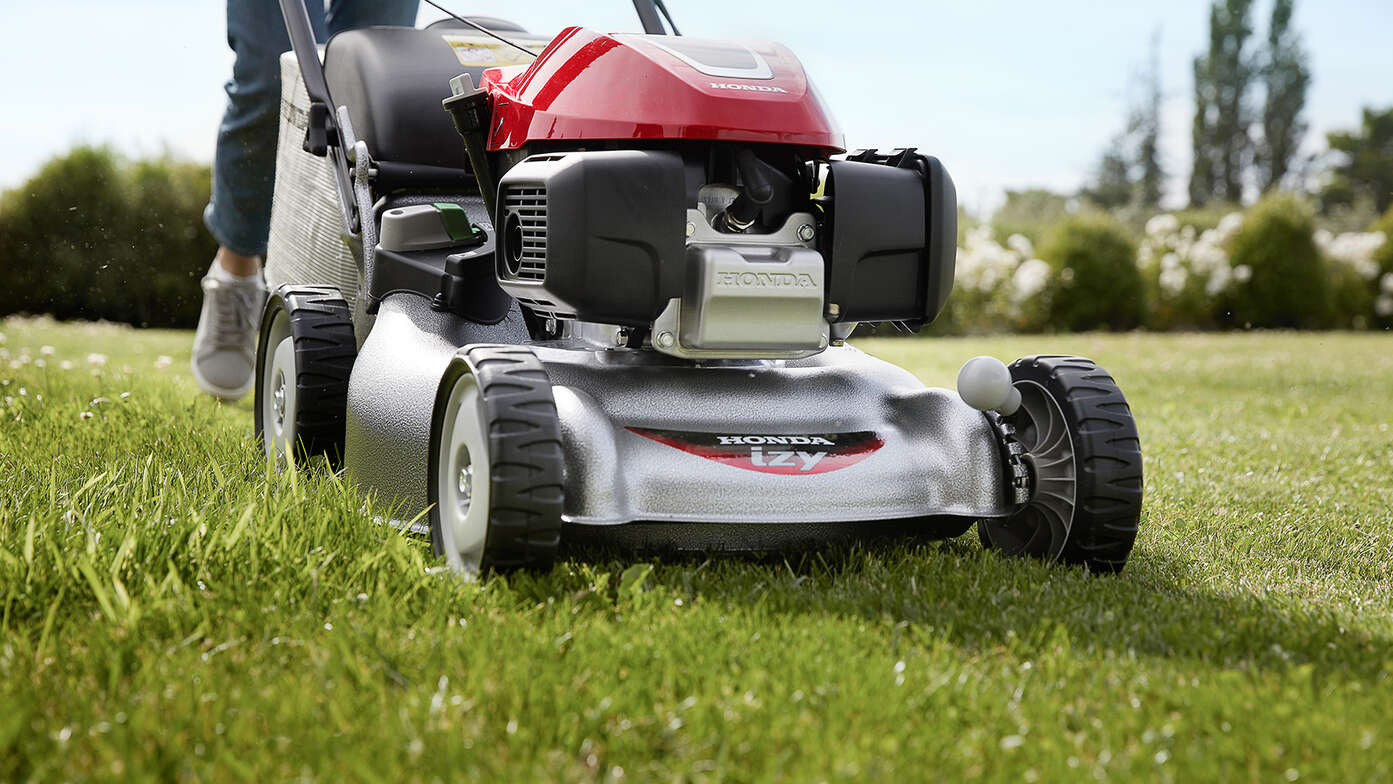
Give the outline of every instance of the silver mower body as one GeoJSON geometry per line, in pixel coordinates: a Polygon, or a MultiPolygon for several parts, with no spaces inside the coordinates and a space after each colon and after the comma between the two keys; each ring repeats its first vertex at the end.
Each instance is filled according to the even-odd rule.
{"type": "MultiPolygon", "coordinates": [[[[532,345],[551,383],[562,431],[565,473],[564,518],[567,523],[599,527],[638,522],[673,524],[668,540],[680,547],[686,523],[845,523],[902,520],[909,531],[923,518],[955,517],[967,521],[1010,514],[1000,448],[988,418],[948,390],[927,388],[910,373],[846,345],[800,360],[737,361],[701,366],[645,351],[579,338],[532,345]],[[854,454],[838,453],[839,442],[854,454]]],[[[399,524],[419,518],[427,506],[430,425],[440,378],[460,347],[473,343],[526,343],[520,316],[484,329],[433,311],[422,299],[401,294],[384,302],[354,366],[349,389],[345,469],[356,484],[372,493],[399,524]]]]}

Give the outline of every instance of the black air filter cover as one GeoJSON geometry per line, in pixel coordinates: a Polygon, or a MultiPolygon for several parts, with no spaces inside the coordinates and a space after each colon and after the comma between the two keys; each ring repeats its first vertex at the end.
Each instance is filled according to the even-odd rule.
{"type": "Polygon", "coordinates": [[[644,327],[659,315],[670,299],[681,296],[685,258],[685,181],[681,156],[667,151],[618,150],[533,155],[510,169],[499,182],[497,277],[501,286],[525,306],[543,315],[644,327]]]}
{"type": "Polygon", "coordinates": [[[830,241],[825,233],[823,251],[828,260],[828,302],[839,306],[838,322],[900,321],[916,328],[935,319],[952,289],[956,250],[956,191],[940,160],[903,149],[891,155],[880,155],[872,151],[855,153],[847,160],[831,161],[824,203],[830,207],[830,241]]]}

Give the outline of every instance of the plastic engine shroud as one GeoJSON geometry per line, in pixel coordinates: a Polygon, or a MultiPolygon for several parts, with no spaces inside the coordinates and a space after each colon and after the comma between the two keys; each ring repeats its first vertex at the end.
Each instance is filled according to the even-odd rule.
{"type": "Polygon", "coordinates": [[[516,149],[534,140],[597,140],[668,139],[771,143],[800,146],[823,156],[844,151],[843,135],[824,107],[797,58],[787,48],[775,43],[735,43],[632,34],[601,34],[578,26],[564,29],[528,68],[493,68],[483,72],[480,85],[491,94],[494,115],[487,143],[490,150],[516,149]]]}

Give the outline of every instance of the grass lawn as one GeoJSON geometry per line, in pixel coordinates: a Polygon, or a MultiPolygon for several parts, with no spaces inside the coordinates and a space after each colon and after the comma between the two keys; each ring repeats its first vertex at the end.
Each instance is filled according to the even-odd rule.
{"type": "Polygon", "coordinates": [[[1133,560],[1118,579],[988,555],[972,535],[941,544],[834,550],[796,559],[562,563],[550,573],[467,583],[440,568],[427,543],[371,523],[360,498],[324,471],[270,477],[251,437],[250,401],[229,407],[197,394],[187,370],[189,334],[10,320],[0,330],[0,779],[621,780],[1238,780],[1389,781],[1393,767],[1393,334],[1096,335],[860,342],[861,347],[907,366],[929,383],[951,386],[958,365],[973,354],[1084,353],[1110,368],[1134,405],[1146,457],[1146,512],[1133,560]]]}

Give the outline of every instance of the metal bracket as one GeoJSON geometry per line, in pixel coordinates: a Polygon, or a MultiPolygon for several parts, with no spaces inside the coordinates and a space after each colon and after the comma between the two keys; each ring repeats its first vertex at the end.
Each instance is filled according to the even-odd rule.
{"type": "Polygon", "coordinates": [[[1004,474],[1006,481],[1006,500],[1008,504],[1019,507],[1029,502],[1033,491],[1031,484],[1031,473],[1027,464],[1029,458],[1020,442],[1015,438],[1016,429],[1004,416],[992,411],[984,412],[1001,446],[1004,459],[1004,474]]]}

